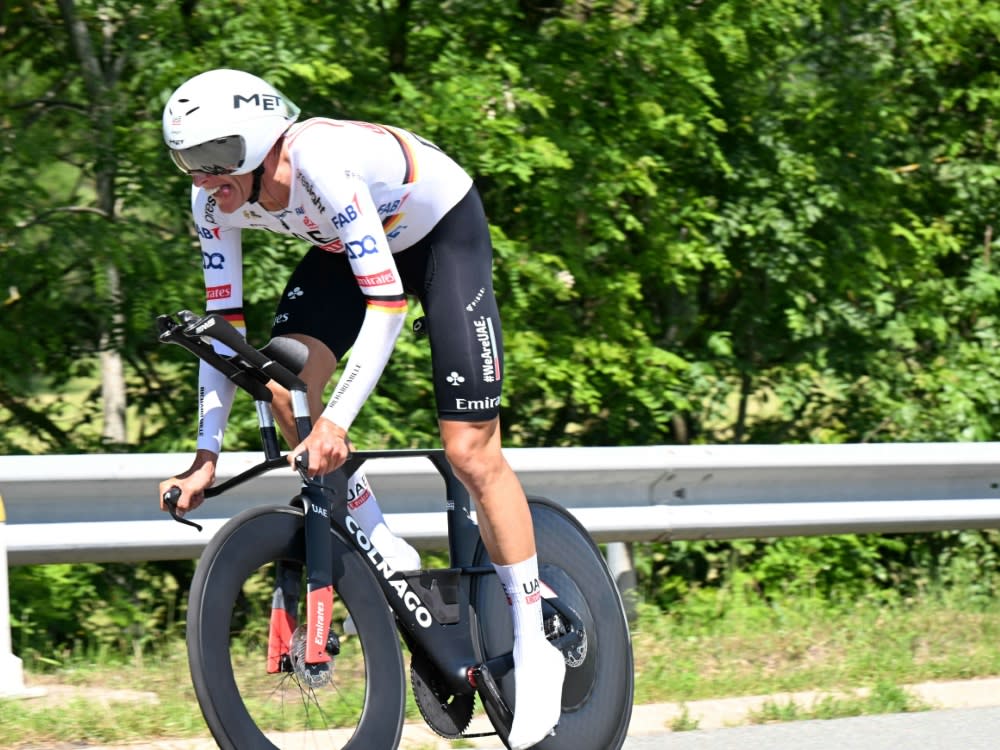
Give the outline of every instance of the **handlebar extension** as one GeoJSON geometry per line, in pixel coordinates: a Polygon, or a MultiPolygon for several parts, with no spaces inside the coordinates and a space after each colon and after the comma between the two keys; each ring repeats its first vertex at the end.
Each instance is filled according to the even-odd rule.
{"type": "Polygon", "coordinates": [[[304,366],[306,349],[300,342],[285,338],[273,339],[259,350],[250,345],[242,335],[222,316],[214,313],[199,317],[187,310],[177,312],[177,320],[168,315],[158,315],[157,324],[160,342],[178,344],[221,372],[238,386],[247,391],[258,401],[271,402],[271,393],[265,386],[271,378],[288,390],[306,391],[306,386],[296,373],[304,366]],[[213,339],[225,345],[235,353],[230,356],[220,355],[206,339],[213,339]]]}

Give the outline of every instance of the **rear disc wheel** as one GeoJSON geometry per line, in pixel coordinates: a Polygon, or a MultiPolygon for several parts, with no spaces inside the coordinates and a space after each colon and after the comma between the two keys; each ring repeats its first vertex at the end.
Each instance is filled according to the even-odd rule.
{"type": "MultiPolygon", "coordinates": [[[[604,559],[588,533],[568,511],[546,500],[532,498],[529,502],[534,526],[540,580],[556,593],[556,599],[543,602],[546,631],[551,640],[563,639],[567,666],[562,695],[562,714],[555,733],[536,745],[537,750],[580,750],[586,748],[619,750],[624,743],[632,711],[634,687],[634,666],[629,628],[618,589],[604,559]],[[569,637],[565,636],[573,627],[583,630],[569,637]]],[[[475,582],[471,597],[477,613],[479,643],[483,660],[510,652],[513,645],[512,622],[504,593],[496,576],[482,576],[475,582]]],[[[499,680],[501,691],[509,707],[516,707],[513,669],[499,680]]],[[[480,548],[477,564],[488,564],[488,555],[480,548]]]]}

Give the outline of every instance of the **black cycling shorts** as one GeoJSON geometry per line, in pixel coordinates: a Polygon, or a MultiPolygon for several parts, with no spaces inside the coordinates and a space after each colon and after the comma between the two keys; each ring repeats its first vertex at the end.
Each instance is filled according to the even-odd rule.
{"type": "MultiPolygon", "coordinates": [[[[393,255],[405,292],[418,298],[423,308],[431,346],[433,378],[438,415],[442,420],[485,421],[498,416],[503,372],[502,328],[492,282],[492,247],[486,217],[478,192],[475,187],[418,243],[393,255]]],[[[314,246],[308,251],[293,272],[279,302],[271,335],[305,334],[325,342],[340,362],[356,339],[366,312],[366,300],[343,253],[331,253],[314,246]]]]}

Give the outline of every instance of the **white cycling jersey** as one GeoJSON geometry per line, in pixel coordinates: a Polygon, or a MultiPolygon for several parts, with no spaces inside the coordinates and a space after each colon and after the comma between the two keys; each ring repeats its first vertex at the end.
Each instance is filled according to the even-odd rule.
{"type": "MultiPolygon", "coordinates": [[[[284,138],[292,166],[289,204],[280,211],[269,212],[256,203],[246,203],[233,213],[223,213],[204,188],[192,188],[192,211],[202,250],[208,312],[220,312],[245,334],[241,234],[243,229],[263,229],[300,238],[331,253],[345,253],[367,302],[365,319],[323,416],[348,430],[385,367],[405,319],[407,303],[392,255],[420,241],[472,188],[471,176],[436,146],[403,129],[370,123],[314,118],[292,126],[284,138]]],[[[236,387],[213,367],[202,363],[199,373],[199,424],[198,447],[221,453],[224,432],[236,387]]]]}

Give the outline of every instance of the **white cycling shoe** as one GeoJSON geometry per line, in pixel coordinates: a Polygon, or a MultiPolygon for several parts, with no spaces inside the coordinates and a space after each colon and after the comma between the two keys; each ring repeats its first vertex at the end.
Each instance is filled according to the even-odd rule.
{"type": "MultiPolygon", "coordinates": [[[[408,571],[420,569],[421,563],[419,552],[403,539],[397,537],[394,551],[390,554],[383,554],[383,558],[394,571],[408,571]]],[[[349,614],[343,623],[343,632],[348,635],[357,635],[357,629],[349,614]]]]}
{"type": "Polygon", "coordinates": [[[562,688],[566,667],[563,653],[546,641],[537,652],[525,657],[522,666],[515,668],[515,700],[514,717],[508,740],[510,750],[526,750],[536,745],[552,732],[560,718],[562,688]]]}

